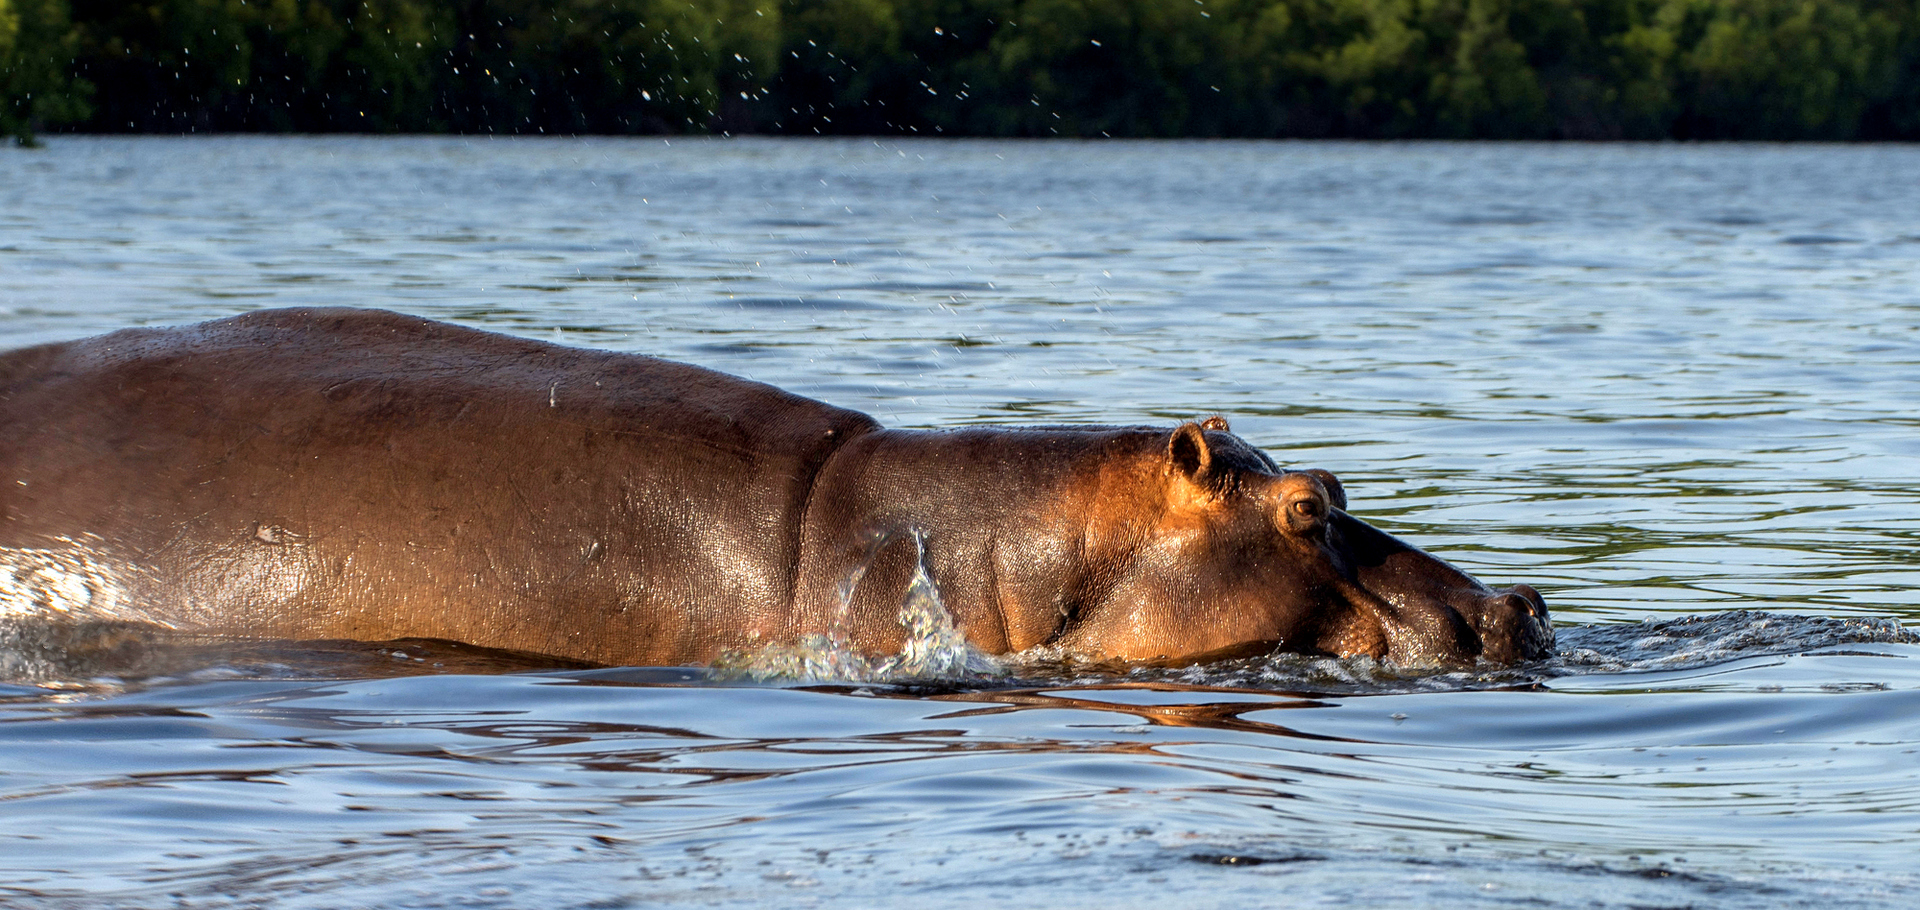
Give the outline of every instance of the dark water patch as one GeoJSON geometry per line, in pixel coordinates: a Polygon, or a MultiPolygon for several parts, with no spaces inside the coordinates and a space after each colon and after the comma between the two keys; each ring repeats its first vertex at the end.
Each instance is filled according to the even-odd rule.
{"type": "Polygon", "coordinates": [[[1532,212],[1518,211],[1495,211],[1482,213],[1457,215],[1440,219],[1442,223],[1458,226],[1509,226],[1522,227],[1540,224],[1550,220],[1545,216],[1532,212]]]}
{"type": "Polygon", "coordinates": [[[1239,235],[1232,235],[1209,233],[1187,232],[1179,232],[1169,235],[1169,239],[1182,243],[1209,244],[1239,243],[1246,242],[1249,238],[1239,235]]]}
{"type": "Polygon", "coordinates": [[[1275,854],[1264,855],[1256,854],[1199,853],[1188,856],[1191,861],[1202,864],[1235,868],[1248,868],[1273,864],[1285,864],[1323,861],[1327,858],[1323,855],[1303,853],[1275,854]]]}
{"type": "Polygon", "coordinates": [[[848,290],[880,291],[912,295],[966,295],[997,290],[991,283],[983,281],[973,282],[940,282],[882,281],[846,286],[848,290]]]}
{"type": "Polygon", "coordinates": [[[1800,246],[1815,246],[1862,243],[1863,241],[1857,238],[1825,234],[1796,234],[1782,238],[1780,243],[1787,245],[1800,246]]]}
{"type": "Polygon", "coordinates": [[[746,222],[749,226],[784,228],[804,228],[808,229],[834,227],[835,223],[823,221],[800,219],[757,219],[746,222]]]}
{"type": "Polygon", "coordinates": [[[797,297],[732,297],[715,301],[714,305],[722,308],[731,307],[735,308],[784,312],[838,312],[880,310],[889,308],[883,305],[867,301],[795,296],[797,297]]]}
{"type": "Polygon", "coordinates": [[[752,355],[764,353],[769,345],[761,344],[747,344],[716,342],[696,346],[699,350],[718,355],[752,355]]]}
{"type": "MultiPolygon", "coordinates": [[[[1714,897],[1718,900],[1748,898],[1777,900],[1794,896],[1794,891],[1767,881],[1692,871],[1666,863],[1576,861],[1558,866],[1557,870],[1578,877],[1589,877],[1603,881],[1625,882],[1635,880],[1676,885],[1688,892],[1714,897]]],[[[1407,863],[1468,871],[1481,871],[1482,864],[1466,860],[1407,859],[1407,863]]],[[[1636,910],[1651,910],[1657,906],[1694,907],[1693,903],[1671,905],[1627,903],[1626,907],[1636,910]]]]}

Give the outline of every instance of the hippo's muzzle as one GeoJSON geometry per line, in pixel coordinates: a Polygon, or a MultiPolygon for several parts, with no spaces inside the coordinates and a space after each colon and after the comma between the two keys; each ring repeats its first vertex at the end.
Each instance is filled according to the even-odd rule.
{"type": "Polygon", "coordinates": [[[1330,542],[1345,551],[1354,587],[1343,592],[1351,603],[1378,623],[1376,656],[1405,667],[1460,666],[1484,663],[1509,664],[1542,659],[1552,654],[1555,641],[1549,610],[1539,591],[1524,583],[1495,591],[1454,566],[1342,512],[1338,512],[1330,542]]]}
{"type": "Polygon", "coordinates": [[[1551,655],[1555,644],[1555,637],[1548,609],[1542,596],[1530,585],[1517,584],[1484,599],[1476,621],[1471,622],[1480,642],[1479,660],[1503,663],[1538,660],[1551,655]]]}

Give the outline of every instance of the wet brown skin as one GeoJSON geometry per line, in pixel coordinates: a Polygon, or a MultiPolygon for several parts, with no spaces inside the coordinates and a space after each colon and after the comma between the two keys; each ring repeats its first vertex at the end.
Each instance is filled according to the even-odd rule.
{"type": "Polygon", "coordinates": [[[214,633],[301,639],[436,638],[610,664],[687,665],[842,625],[857,648],[876,654],[897,651],[903,634],[896,612],[921,562],[958,627],[978,647],[995,654],[1050,644],[1090,658],[1175,659],[1269,650],[1373,656],[1411,667],[1513,662],[1545,656],[1554,638],[1544,602],[1524,584],[1500,592],[1348,515],[1340,483],[1324,471],[1283,471],[1216,420],[1174,428],[1068,427],[918,431],[883,429],[868,417],[724,374],[643,356],[572,349],[379,311],[329,308],[263,311],[182,328],[132,330],[0,355],[0,548],[77,552],[114,570],[142,618],[214,633]]]}

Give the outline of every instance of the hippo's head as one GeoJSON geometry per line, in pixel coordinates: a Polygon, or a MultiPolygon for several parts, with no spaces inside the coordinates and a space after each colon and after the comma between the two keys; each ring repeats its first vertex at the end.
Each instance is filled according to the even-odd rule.
{"type": "Polygon", "coordinates": [[[1336,477],[1322,470],[1281,471],[1269,458],[1230,433],[1218,418],[1177,428],[1117,483],[1110,483],[1094,517],[1111,541],[1097,594],[1082,600],[1082,609],[1058,640],[1070,650],[1139,659],[1229,656],[1279,649],[1346,656],[1367,655],[1409,667],[1458,666],[1477,662],[1512,663],[1548,656],[1555,638],[1542,597],[1526,584],[1494,591],[1460,570],[1345,513],[1345,493],[1336,477]]]}

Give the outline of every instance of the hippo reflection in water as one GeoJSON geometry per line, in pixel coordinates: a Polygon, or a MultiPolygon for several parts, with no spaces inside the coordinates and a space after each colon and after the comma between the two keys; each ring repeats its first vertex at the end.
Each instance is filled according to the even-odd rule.
{"type": "Polygon", "coordinates": [[[885,430],[867,416],[706,369],[637,355],[572,349],[379,311],[323,308],[265,311],[181,328],[137,329],[0,355],[0,546],[11,552],[70,553],[111,578],[123,614],[188,630],[272,638],[440,639],[609,664],[685,665],[834,630],[866,654],[894,653],[904,643],[899,608],[918,572],[929,578],[958,630],[987,653],[1051,646],[1084,657],[1175,661],[1268,651],[1371,656],[1407,667],[1519,662],[1547,655],[1554,639],[1545,604],[1528,585],[1493,591],[1457,569],[1346,514],[1342,485],[1324,470],[1284,471],[1216,419],[1177,426],[885,430]]]}

